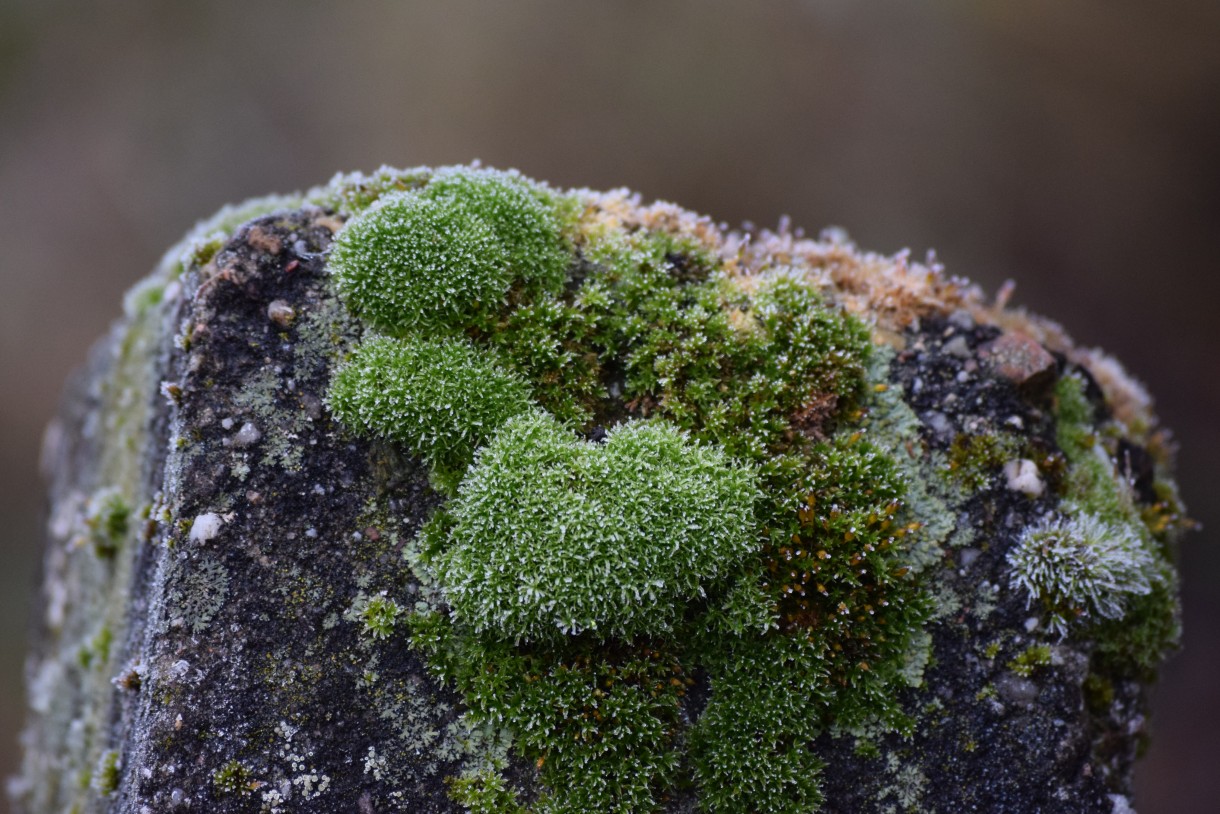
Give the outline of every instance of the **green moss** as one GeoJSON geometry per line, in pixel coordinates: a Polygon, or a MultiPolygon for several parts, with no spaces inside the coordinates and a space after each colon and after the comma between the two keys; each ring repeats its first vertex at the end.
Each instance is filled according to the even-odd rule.
{"type": "MultiPolygon", "coordinates": [[[[715,251],[692,236],[651,229],[607,229],[572,202],[514,174],[452,169],[406,181],[402,192],[387,174],[374,202],[340,232],[330,263],[350,308],[377,328],[402,337],[367,339],[332,381],[330,408],[346,426],[400,443],[422,458],[453,497],[409,546],[425,609],[383,625],[385,637],[405,631],[436,673],[457,688],[475,721],[513,734],[514,748],[538,767],[546,790],[528,809],[536,812],[651,811],[680,789],[695,788],[708,812],[808,812],[820,801],[819,763],[809,744],[832,727],[907,732],[895,690],[918,683],[931,639],[921,630],[932,612],[915,579],[920,567],[933,561],[955,521],[932,490],[917,491],[909,508],[903,481],[928,468],[920,461],[892,459],[918,423],[897,395],[865,387],[875,374],[868,327],[825,303],[811,282],[780,269],[745,278],[730,274],[715,251]],[[683,706],[696,674],[706,675],[712,693],[696,722],[683,706]],[[425,329],[451,338],[421,340],[425,329]]],[[[451,795],[472,810],[525,810],[497,772],[480,768],[451,781],[451,795]]]]}
{"type": "Polygon", "coordinates": [[[512,283],[519,280],[553,290],[562,280],[569,256],[564,248],[552,198],[543,189],[511,173],[456,169],[438,173],[423,191],[389,194],[347,223],[334,242],[328,261],[340,292],[353,311],[385,331],[400,333],[420,328],[459,327],[481,312],[493,311],[502,303],[512,283]]]}
{"type": "Polygon", "coordinates": [[[383,595],[370,598],[360,614],[362,619],[364,632],[373,639],[380,640],[387,639],[393,631],[396,622],[403,611],[395,601],[383,595]]]}
{"type": "Polygon", "coordinates": [[[1052,517],[1026,529],[1007,559],[1013,569],[1012,584],[1026,592],[1030,602],[1039,602],[1048,614],[1048,630],[1062,638],[1078,620],[1089,622],[1099,618],[1117,620],[1124,618],[1133,598],[1149,594],[1161,578],[1156,563],[1144,542],[1130,525],[1107,523],[1095,516],[1081,513],[1071,517],[1052,517]]]}
{"type": "Polygon", "coordinates": [[[435,468],[442,478],[453,483],[473,458],[475,448],[487,442],[505,421],[530,409],[532,402],[527,384],[464,340],[409,337],[404,339],[376,338],[363,342],[334,376],[327,398],[328,406],[338,419],[360,431],[404,444],[435,468]]]}
{"type": "Polygon", "coordinates": [[[119,753],[114,750],[109,750],[103,753],[92,776],[91,787],[103,796],[110,796],[118,790],[121,779],[119,757],[119,753]]]}
{"type": "Polygon", "coordinates": [[[415,618],[416,643],[428,653],[434,667],[455,683],[475,716],[516,733],[516,748],[537,766],[550,794],[539,810],[562,812],[644,812],[654,810],[661,793],[672,784],[680,760],[675,743],[680,731],[680,702],[688,687],[688,678],[673,652],[647,646],[610,646],[589,637],[570,640],[549,648],[519,647],[505,640],[467,636],[438,617],[415,618]]]}
{"type": "Polygon", "coordinates": [[[132,510],[122,495],[115,489],[103,489],[92,497],[86,512],[85,521],[94,551],[99,557],[108,558],[114,557],[128,533],[132,510]]]}
{"type": "Polygon", "coordinates": [[[1040,597],[1051,613],[1051,629],[1063,633],[1063,620],[1089,615],[1094,623],[1086,630],[1097,640],[1094,668],[1112,675],[1150,677],[1167,651],[1176,645],[1181,635],[1177,580],[1170,557],[1170,542],[1177,521],[1163,523],[1158,519],[1164,510],[1174,519],[1181,511],[1162,500],[1150,508],[1138,506],[1131,486],[1119,471],[1106,444],[1105,426],[1099,428],[1095,409],[1087,399],[1083,379],[1071,374],[1062,377],[1056,387],[1057,442],[1069,464],[1065,482],[1065,517],[1057,521],[1060,535],[1075,541],[1074,545],[1061,542],[1037,547],[1025,538],[1010,557],[1030,566],[1014,570],[1014,585],[1025,586],[1031,597],[1040,597]],[[1042,567],[1035,572],[1031,566],[1039,560],[1042,567]]]}
{"type": "Polygon", "coordinates": [[[626,637],[670,631],[686,603],[702,594],[703,586],[737,565],[752,548],[753,508],[757,493],[752,472],[732,465],[720,451],[692,443],[670,425],[629,422],[611,430],[602,445],[580,440],[543,413],[532,413],[510,420],[491,443],[480,451],[451,508],[454,519],[449,545],[432,559],[439,581],[458,618],[481,632],[497,632],[510,638],[536,640],[591,631],[626,637]]]}
{"type": "Polygon", "coordinates": [[[457,325],[481,309],[494,308],[503,299],[512,280],[507,254],[491,226],[460,206],[408,193],[384,197],[363,215],[350,220],[334,242],[329,260],[339,291],[354,312],[382,330],[400,332],[418,328],[431,329],[457,325]]]}
{"type": "Polygon", "coordinates": [[[1012,458],[1017,448],[1015,440],[1009,435],[996,433],[968,434],[964,433],[956,436],[951,445],[948,457],[948,475],[966,490],[973,492],[986,487],[1000,470],[1004,463],[1012,458]]]}
{"type": "Polygon", "coordinates": [[[432,178],[422,194],[426,197],[464,209],[491,225],[505,250],[508,268],[513,278],[552,291],[562,286],[571,255],[561,236],[561,228],[556,196],[544,187],[512,171],[459,167],[440,169],[432,178]]]}
{"type": "Polygon", "coordinates": [[[504,779],[498,772],[484,771],[448,779],[451,799],[463,806],[472,814],[525,814],[526,810],[518,803],[516,795],[507,785],[504,779]]]}
{"type": "Polygon", "coordinates": [[[253,776],[249,769],[239,761],[235,759],[229,761],[212,773],[212,781],[215,792],[219,795],[234,795],[251,793],[253,776]]]}
{"type": "Polygon", "coordinates": [[[1016,674],[1025,677],[1031,676],[1038,668],[1048,666],[1051,662],[1051,652],[1049,647],[1045,645],[1032,645],[1008,662],[1008,667],[1016,674]]]}
{"type": "Polygon", "coordinates": [[[86,670],[95,667],[102,671],[108,670],[113,638],[113,632],[108,624],[103,623],[94,635],[77,650],[77,662],[81,668],[86,670]]]}

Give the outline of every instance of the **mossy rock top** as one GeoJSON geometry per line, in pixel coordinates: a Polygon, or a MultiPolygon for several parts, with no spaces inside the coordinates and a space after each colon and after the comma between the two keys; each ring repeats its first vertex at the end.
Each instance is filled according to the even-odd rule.
{"type": "Polygon", "coordinates": [[[1170,474],[1170,448],[1143,389],[1102,352],[1078,348],[1056,324],[987,300],[979,289],[929,263],[862,252],[840,234],[731,230],[670,204],[645,204],[628,192],[559,191],[514,172],[457,167],[346,175],[308,193],[227,210],[198,228],[128,300],[126,319],[91,373],[94,395],[76,396],[58,426],[47,594],[79,597],[49,617],[35,661],[35,714],[19,799],[27,810],[420,811],[530,812],[1109,811],[1129,789],[1146,686],[1178,633],[1173,543],[1187,526],[1170,474]],[[101,440],[81,428],[101,422],[115,431],[101,440]]]}

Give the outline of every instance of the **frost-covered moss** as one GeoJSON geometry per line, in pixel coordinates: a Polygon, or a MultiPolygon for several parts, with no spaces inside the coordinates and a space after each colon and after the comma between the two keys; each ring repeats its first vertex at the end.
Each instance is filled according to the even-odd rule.
{"type": "Polygon", "coordinates": [[[1012,585],[1026,592],[1030,603],[1038,603],[1046,610],[1048,631],[1062,639],[1073,624],[1096,619],[1122,619],[1134,597],[1148,594],[1161,578],[1155,562],[1142,540],[1129,526],[1106,523],[1095,515],[1079,514],[1073,517],[1055,516],[1025,530],[1007,559],[1013,569],[1012,585]]]}
{"type": "Polygon", "coordinates": [[[362,343],[335,375],[328,394],[328,407],[348,426],[404,445],[423,458],[449,480],[461,473],[473,458],[475,448],[487,442],[505,421],[530,409],[533,402],[527,384],[511,372],[495,364],[494,358],[461,339],[428,339],[412,336],[403,339],[375,338],[362,343]]]}
{"type": "MultiPolygon", "coordinates": [[[[455,492],[415,547],[416,573],[437,592],[429,610],[406,618],[406,627],[437,673],[455,684],[476,718],[514,732],[517,749],[538,764],[549,790],[532,811],[651,811],[675,786],[685,765],[708,811],[808,811],[821,795],[811,740],[833,723],[868,723],[878,731],[905,726],[892,690],[915,681],[928,644],[920,629],[930,613],[907,561],[914,524],[893,461],[852,426],[864,416],[870,345],[868,328],[829,305],[805,277],[779,268],[745,279],[724,273],[721,257],[693,234],[610,228],[515,174],[450,169],[373,202],[339,234],[330,264],[354,312],[403,339],[368,339],[333,378],[328,404],[345,424],[407,445],[455,492]],[[678,713],[694,672],[707,674],[713,696],[694,727],[678,713]],[[465,339],[421,339],[417,332],[439,328],[465,339]]],[[[494,775],[454,783],[451,793],[474,810],[511,793],[494,775]]]]}
{"type": "MultiPolygon", "coordinates": [[[[1004,499],[997,474],[1025,440],[985,421],[963,422],[948,449],[921,443],[925,428],[887,376],[895,354],[872,346],[880,334],[826,298],[841,283],[882,311],[891,328],[921,308],[919,284],[905,278],[885,295],[862,275],[815,272],[793,261],[792,243],[770,235],[770,255],[726,251],[709,229],[661,206],[648,218],[614,196],[560,195],[510,173],[454,168],[344,181],[358,214],[339,235],[330,265],[350,307],[376,329],[402,339],[369,339],[331,384],[331,409],[347,426],[399,442],[424,459],[451,495],[409,548],[422,599],[385,635],[407,634],[435,672],[458,689],[473,721],[511,733],[515,752],[536,764],[546,789],[528,805],[498,769],[468,771],[450,782],[451,796],[471,810],[648,811],[687,793],[707,812],[809,812],[818,807],[823,787],[815,741],[824,735],[913,736],[916,725],[899,691],[919,685],[932,658],[930,625],[967,609],[980,621],[997,608],[999,587],[989,583],[967,594],[941,583],[931,597],[922,580],[951,551],[973,543],[966,502],[1004,499]],[[428,368],[397,348],[443,345],[425,331],[464,351],[464,378],[428,368]],[[403,394],[440,410],[400,408],[403,394]],[[495,395],[497,382],[517,382],[516,395],[495,395]],[[701,686],[697,709],[687,709],[690,687],[701,686]],[[459,449],[449,462],[439,452],[449,443],[459,449]]],[[[1062,392],[1056,406],[1071,498],[1058,519],[1084,527],[1089,512],[1142,568],[1127,572],[1035,562],[1056,547],[1022,542],[1013,584],[1046,607],[1054,633],[1071,615],[1092,617],[1104,652],[1104,625],[1170,587],[1152,537],[1126,525],[1135,516],[1108,459],[1089,451],[1096,417],[1062,392]]],[[[1072,549],[1077,560],[1114,551],[1106,545],[1072,549]]],[[[908,808],[921,796],[909,782],[897,799],[908,808]]],[[[913,765],[891,773],[924,778],[913,765]]]]}
{"type": "Polygon", "coordinates": [[[478,313],[495,309],[504,299],[511,284],[518,280],[554,289],[560,282],[569,257],[563,247],[558,217],[548,193],[517,175],[502,172],[455,169],[438,173],[424,189],[387,195],[350,221],[336,240],[328,259],[340,292],[353,311],[385,331],[400,332],[421,328],[458,327],[478,313]]]}
{"type": "Polygon", "coordinates": [[[719,450],[689,442],[681,432],[666,424],[630,422],[612,429],[601,444],[580,440],[544,413],[532,413],[508,421],[488,447],[481,449],[450,510],[454,520],[446,547],[431,560],[440,583],[458,619],[482,632],[535,641],[594,631],[604,636],[658,635],[672,630],[688,602],[701,595],[705,584],[723,575],[753,549],[753,510],[757,492],[752,471],[735,465],[719,450]]]}
{"type": "MultiPolygon", "coordinates": [[[[1074,617],[1092,611],[1097,619],[1089,632],[1098,642],[1097,661],[1099,668],[1119,674],[1149,675],[1180,637],[1177,577],[1170,558],[1174,527],[1155,521],[1149,526],[1135,496],[1132,482],[1119,471],[1106,431],[1086,393],[1085,381],[1078,375],[1068,374],[1059,381],[1055,393],[1057,441],[1068,462],[1064,507],[1067,518],[1063,530],[1072,532],[1071,543],[1048,544],[1045,555],[1038,555],[1042,548],[1031,541],[1024,554],[1014,553],[1036,579],[1029,583],[1041,585],[1052,603],[1061,603],[1074,617]]],[[[1060,633],[1065,625],[1052,612],[1051,622],[1060,633]]],[[[1022,579],[1018,570],[1013,581],[1022,579]]]]}

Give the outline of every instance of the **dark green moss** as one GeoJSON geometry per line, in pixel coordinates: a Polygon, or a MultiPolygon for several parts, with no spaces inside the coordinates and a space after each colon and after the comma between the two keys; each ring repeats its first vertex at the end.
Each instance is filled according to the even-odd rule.
{"type": "Polygon", "coordinates": [[[948,457],[950,477],[967,490],[973,492],[988,486],[1006,461],[1012,458],[1017,447],[1016,442],[1009,436],[997,433],[969,434],[964,433],[956,436],[951,444],[948,457]]]}

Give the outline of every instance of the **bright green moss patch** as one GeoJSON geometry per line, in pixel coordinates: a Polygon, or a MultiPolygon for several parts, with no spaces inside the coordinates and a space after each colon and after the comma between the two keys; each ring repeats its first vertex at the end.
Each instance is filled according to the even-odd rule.
{"type": "Polygon", "coordinates": [[[360,614],[365,634],[376,640],[386,640],[394,630],[395,624],[404,611],[394,600],[382,595],[378,595],[368,600],[360,614]]]}
{"type": "Polygon", "coordinates": [[[493,359],[462,339],[425,339],[413,336],[402,339],[375,338],[361,344],[334,376],[327,400],[333,414],[350,427],[403,444],[449,478],[459,474],[472,460],[475,447],[487,442],[506,420],[531,408],[532,401],[527,383],[494,363],[493,359]]]}
{"type": "MultiPolygon", "coordinates": [[[[498,773],[480,768],[450,780],[451,797],[472,811],[648,812],[693,789],[705,811],[805,814],[822,798],[812,740],[836,726],[907,731],[895,691],[916,681],[926,659],[928,606],[909,562],[920,525],[904,503],[906,490],[895,463],[859,424],[871,399],[869,329],[826,302],[809,281],[780,267],[749,276],[729,274],[717,252],[690,233],[611,227],[576,204],[514,174],[449,168],[390,192],[347,223],[330,255],[338,286],[353,311],[396,339],[369,338],[336,373],[327,400],[335,416],[350,428],[402,444],[423,459],[451,496],[410,546],[416,576],[426,585],[424,610],[383,620],[374,636],[408,635],[436,673],[458,689],[474,721],[511,733],[515,750],[538,768],[546,792],[526,807],[498,773]],[[699,683],[710,695],[688,710],[688,692],[699,683]]],[[[901,444],[903,434],[880,430],[877,437],[901,444]]]]}
{"type": "Polygon", "coordinates": [[[590,631],[627,637],[671,631],[686,602],[702,594],[703,585],[739,563],[753,548],[753,508],[757,492],[752,471],[733,465],[719,450],[695,444],[669,425],[632,422],[613,428],[601,444],[580,440],[542,412],[509,420],[491,444],[481,450],[450,511],[454,519],[448,546],[432,561],[440,583],[458,618],[481,632],[534,641],[590,631]]]}
{"type": "Polygon", "coordinates": [[[463,208],[446,201],[435,201],[416,194],[406,193],[384,198],[365,214],[351,220],[333,244],[329,261],[341,294],[355,313],[378,327],[391,332],[456,325],[481,309],[494,307],[503,299],[512,280],[507,253],[490,225],[463,208]]]}
{"type": "Polygon", "coordinates": [[[543,189],[511,173],[456,169],[438,173],[424,190],[389,194],[349,221],[331,248],[329,262],[340,292],[355,313],[385,331],[397,333],[423,328],[459,327],[481,312],[494,311],[503,302],[511,284],[518,280],[554,289],[561,281],[569,256],[563,247],[559,221],[553,200],[543,189]]]}
{"type": "Polygon", "coordinates": [[[1008,662],[1008,667],[1016,674],[1025,677],[1031,676],[1038,668],[1048,666],[1051,662],[1051,652],[1049,647],[1045,645],[1032,645],[1008,662]]]}
{"type": "Polygon", "coordinates": [[[505,251],[507,265],[514,279],[536,284],[551,292],[561,287],[571,257],[560,236],[560,220],[555,196],[543,187],[513,172],[461,167],[452,167],[436,172],[423,194],[431,199],[467,210],[492,226],[505,251]]]}

